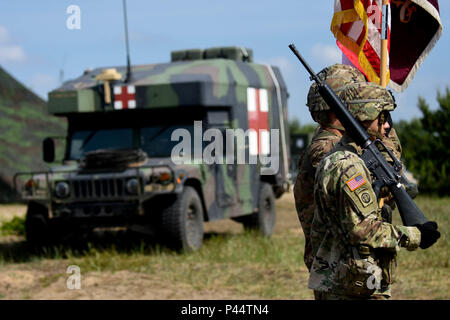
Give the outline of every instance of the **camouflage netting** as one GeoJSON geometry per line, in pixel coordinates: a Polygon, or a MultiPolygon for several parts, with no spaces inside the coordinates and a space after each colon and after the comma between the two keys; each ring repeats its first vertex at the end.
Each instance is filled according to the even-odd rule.
{"type": "Polygon", "coordinates": [[[42,152],[41,147],[43,139],[48,136],[65,136],[66,120],[57,118],[48,114],[47,109],[46,102],[29,90],[0,67],[0,202],[8,202],[15,201],[13,186],[13,179],[15,172],[22,171],[42,170],[49,167],[42,160],[42,152]]]}

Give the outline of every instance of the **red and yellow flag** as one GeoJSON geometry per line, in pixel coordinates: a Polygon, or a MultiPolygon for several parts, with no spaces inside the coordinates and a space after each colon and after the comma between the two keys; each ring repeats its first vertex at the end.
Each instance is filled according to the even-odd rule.
{"type": "MultiPolygon", "coordinates": [[[[438,0],[390,0],[390,9],[387,16],[388,70],[385,81],[396,91],[403,91],[409,84],[421,64],[442,34],[442,26],[439,14],[438,0]]],[[[380,83],[381,38],[382,26],[382,0],[335,0],[334,13],[331,25],[331,30],[337,40],[337,44],[347,58],[360,70],[364,73],[371,82],[380,83]]]]}

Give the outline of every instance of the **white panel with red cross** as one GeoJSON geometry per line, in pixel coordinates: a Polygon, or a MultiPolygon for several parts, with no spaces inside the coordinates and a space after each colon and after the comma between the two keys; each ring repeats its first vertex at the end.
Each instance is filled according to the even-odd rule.
{"type": "Polygon", "coordinates": [[[249,136],[249,155],[255,155],[262,154],[266,155],[270,153],[270,143],[269,122],[268,111],[269,113],[268,94],[267,89],[249,87],[247,90],[247,108],[248,114],[249,136]]]}
{"type": "Polygon", "coordinates": [[[114,92],[114,109],[132,109],[136,108],[136,104],[135,87],[131,85],[127,85],[129,86],[114,86],[113,90],[114,92]]]}

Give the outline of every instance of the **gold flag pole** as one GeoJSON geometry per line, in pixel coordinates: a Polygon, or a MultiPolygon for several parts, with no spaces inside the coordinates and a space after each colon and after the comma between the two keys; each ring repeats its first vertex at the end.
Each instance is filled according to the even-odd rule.
{"type": "Polygon", "coordinates": [[[380,71],[380,85],[387,88],[387,72],[388,66],[387,68],[388,52],[388,28],[389,4],[389,0],[383,0],[382,16],[381,37],[381,48],[380,71]]]}

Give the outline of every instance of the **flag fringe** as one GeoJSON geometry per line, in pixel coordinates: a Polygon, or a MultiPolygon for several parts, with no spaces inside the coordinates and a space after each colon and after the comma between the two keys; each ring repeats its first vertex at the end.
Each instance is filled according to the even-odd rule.
{"type": "Polygon", "coordinates": [[[441,20],[440,17],[439,12],[433,5],[428,2],[428,0],[410,0],[414,3],[420,6],[431,15],[432,15],[435,20],[440,24],[441,28],[442,28],[441,20]]]}

